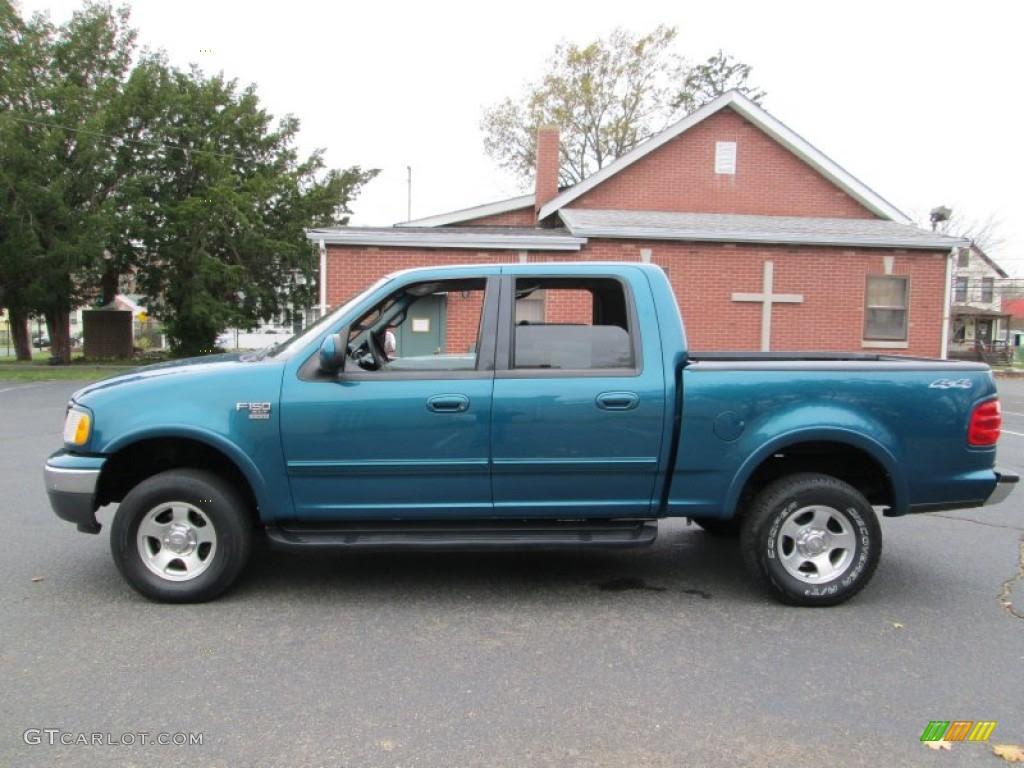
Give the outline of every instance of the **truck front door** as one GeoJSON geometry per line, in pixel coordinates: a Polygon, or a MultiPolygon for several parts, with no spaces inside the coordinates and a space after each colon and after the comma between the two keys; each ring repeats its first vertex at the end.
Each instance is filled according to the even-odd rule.
{"type": "Polygon", "coordinates": [[[338,376],[324,376],[313,368],[283,383],[281,428],[283,444],[296,515],[306,521],[408,519],[490,516],[493,512],[489,459],[493,385],[494,326],[497,309],[497,277],[490,292],[484,279],[437,282],[404,286],[400,304],[407,309],[394,318],[369,314],[364,326],[377,328],[377,348],[354,353],[338,376]],[[400,341],[393,355],[383,356],[383,328],[392,326],[400,340],[427,327],[418,301],[430,309],[445,308],[446,348],[421,355],[405,355],[400,341]],[[417,329],[402,327],[417,322],[417,329]]]}

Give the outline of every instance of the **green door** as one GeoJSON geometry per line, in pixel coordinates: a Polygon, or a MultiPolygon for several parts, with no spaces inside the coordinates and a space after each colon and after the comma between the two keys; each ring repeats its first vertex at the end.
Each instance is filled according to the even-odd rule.
{"type": "Polygon", "coordinates": [[[420,298],[409,308],[404,321],[395,329],[396,343],[395,357],[418,357],[439,354],[445,351],[446,335],[446,295],[428,295],[420,298]]]}

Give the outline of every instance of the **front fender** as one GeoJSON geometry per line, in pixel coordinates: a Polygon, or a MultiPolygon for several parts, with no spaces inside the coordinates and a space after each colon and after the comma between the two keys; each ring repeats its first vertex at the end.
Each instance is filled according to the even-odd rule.
{"type": "Polygon", "coordinates": [[[260,510],[260,517],[265,523],[280,516],[290,508],[291,500],[287,489],[275,489],[257,463],[242,449],[219,433],[198,427],[178,424],[159,424],[119,435],[102,449],[103,454],[112,455],[139,442],[164,438],[177,438],[194,440],[222,453],[241,471],[253,492],[260,510]]]}

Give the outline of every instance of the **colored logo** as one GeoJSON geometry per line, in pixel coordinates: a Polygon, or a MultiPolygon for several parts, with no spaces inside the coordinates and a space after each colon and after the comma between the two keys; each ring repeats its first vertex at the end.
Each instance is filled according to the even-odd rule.
{"type": "Polygon", "coordinates": [[[935,741],[988,741],[998,721],[930,721],[926,727],[920,739],[922,742],[935,741]]]}

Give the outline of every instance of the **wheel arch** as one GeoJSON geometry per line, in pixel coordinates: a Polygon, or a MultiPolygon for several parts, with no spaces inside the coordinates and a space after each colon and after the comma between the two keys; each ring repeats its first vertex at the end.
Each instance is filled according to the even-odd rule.
{"type": "Polygon", "coordinates": [[[735,516],[741,514],[745,505],[764,487],[783,476],[799,473],[822,473],[843,480],[861,492],[873,505],[888,507],[887,515],[905,514],[908,501],[908,488],[895,456],[881,443],[861,433],[840,429],[826,430],[816,429],[788,433],[758,447],[740,467],[728,489],[725,506],[735,516]]]}
{"type": "Polygon", "coordinates": [[[234,446],[216,435],[199,433],[179,429],[158,433],[144,433],[124,436],[107,449],[108,456],[101,473],[97,490],[97,506],[121,501],[128,492],[140,482],[161,472],[174,469],[191,468],[211,471],[228,481],[241,492],[256,521],[272,507],[268,490],[259,470],[248,457],[234,446]]]}

